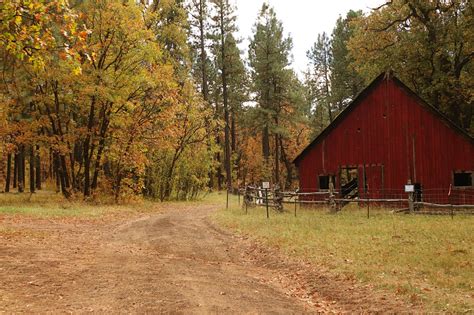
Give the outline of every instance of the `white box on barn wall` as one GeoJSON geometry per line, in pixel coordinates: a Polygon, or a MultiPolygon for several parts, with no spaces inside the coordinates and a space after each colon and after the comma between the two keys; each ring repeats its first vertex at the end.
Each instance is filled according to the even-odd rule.
{"type": "Polygon", "coordinates": [[[405,192],[414,192],[414,185],[405,185],[405,192]]]}

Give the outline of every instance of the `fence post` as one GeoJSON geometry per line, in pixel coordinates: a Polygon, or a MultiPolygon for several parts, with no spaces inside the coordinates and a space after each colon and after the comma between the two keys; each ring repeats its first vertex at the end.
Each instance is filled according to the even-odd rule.
{"type": "Polygon", "coordinates": [[[294,206],[294,215],[296,218],[297,214],[296,215],[297,208],[297,204],[299,200],[299,196],[298,195],[297,190],[295,191],[294,206]]]}
{"type": "Polygon", "coordinates": [[[266,207],[266,211],[267,219],[269,219],[269,213],[268,198],[268,190],[269,189],[265,188],[265,197],[266,207]]]}
{"type": "MultiPolygon", "coordinates": [[[[408,191],[408,200],[409,212],[412,213],[414,212],[414,192],[410,191],[409,193],[408,191]]],[[[408,180],[407,185],[412,185],[411,180],[408,180]]]]}
{"type": "Polygon", "coordinates": [[[336,212],[338,211],[336,202],[334,200],[335,195],[334,190],[334,184],[332,181],[332,179],[330,179],[329,186],[329,199],[330,211],[332,212],[336,212]]]}

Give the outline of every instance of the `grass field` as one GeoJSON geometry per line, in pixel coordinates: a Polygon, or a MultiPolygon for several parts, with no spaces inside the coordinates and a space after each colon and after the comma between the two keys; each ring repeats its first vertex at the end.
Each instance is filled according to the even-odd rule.
{"type": "Polygon", "coordinates": [[[373,284],[378,289],[390,291],[412,301],[421,300],[427,311],[474,312],[474,216],[429,216],[393,214],[385,210],[372,211],[370,219],[367,218],[365,209],[354,208],[345,210],[336,214],[330,214],[326,209],[299,209],[295,218],[293,208],[284,214],[270,213],[270,219],[266,219],[265,208],[250,208],[248,214],[237,206],[234,199],[232,208],[218,212],[214,218],[219,223],[238,232],[255,238],[268,245],[276,247],[289,255],[306,259],[335,274],[342,274],[365,283],[373,284]]]}

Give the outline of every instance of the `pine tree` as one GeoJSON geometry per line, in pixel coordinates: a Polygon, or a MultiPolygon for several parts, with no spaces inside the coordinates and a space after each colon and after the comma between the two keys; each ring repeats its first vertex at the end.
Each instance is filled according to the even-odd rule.
{"type": "Polygon", "coordinates": [[[209,102],[209,61],[208,51],[209,45],[208,41],[211,35],[208,7],[207,0],[191,0],[188,7],[190,18],[190,38],[191,46],[193,49],[193,67],[194,77],[199,84],[199,88],[203,97],[204,101],[209,102]]]}
{"type": "Polygon", "coordinates": [[[258,104],[258,122],[262,131],[262,151],[267,170],[270,166],[270,137],[274,135],[274,161],[273,172],[275,182],[279,182],[279,162],[280,144],[278,138],[278,129],[282,105],[285,99],[287,85],[289,78],[286,69],[290,64],[290,52],[292,48],[292,38],[284,36],[282,23],[277,18],[274,9],[264,4],[260,11],[258,19],[254,27],[254,34],[249,47],[249,58],[253,83],[253,90],[256,95],[256,100],[258,104]]]}
{"type": "Polygon", "coordinates": [[[307,58],[308,56],[310,66],[309,73],[309,83],[311,87],[312,97],[316,103],[315,106],[322,106],[326,107],[327,115],[328,113],[329,122],[332,122],[334,118],[334,110],[332,102],[331,77],[331,65],[333,56],[332,55],[331,42],[325,31],[321,34],[318,34],[317,42],[313,46],[307,53],[307,58]]]}
{"type": "Polygon", "coordinates": [[[222,95],[222,100],[224,117],[224,165],[226,176],[226,182],[227,190],[232,189],[231,149],[230,136],[230,115],[229,92],[229,87],[228,83],[229,77],[229,72],[228,65],[226,61],[228,46],[227,40],[237,29],[235,25],[236,18],[234,13],[235,9],[230,4],[228,0],[212,0],[215,10],[215,14],[212,19],[213,19],[215,31],[214,33],[215,43],[214,41],[218,68],[220,72],[220,79],[222,95]]]}

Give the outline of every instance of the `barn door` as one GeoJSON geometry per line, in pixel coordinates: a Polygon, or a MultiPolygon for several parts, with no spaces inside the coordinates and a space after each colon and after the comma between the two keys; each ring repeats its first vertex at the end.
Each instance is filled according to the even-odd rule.
{"type": "Polygon", "coordinates": [[[363,196],[366,198],[384,198],[384,176],[383,165],[377,164],[379,165],[364,165],[365,173],[364,180],[365,182],[363,188],[363,196]]]}

